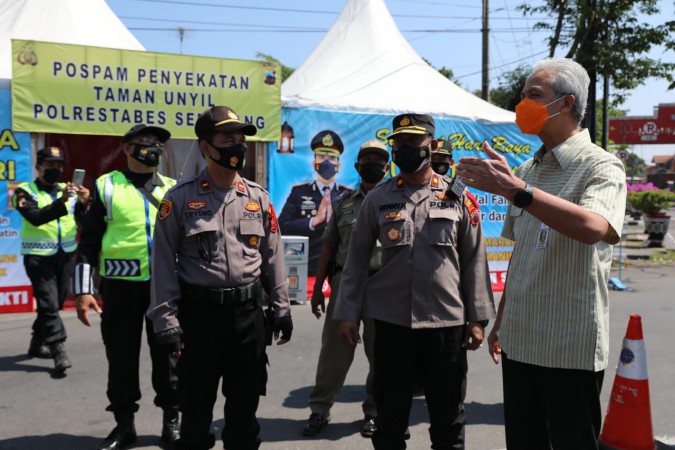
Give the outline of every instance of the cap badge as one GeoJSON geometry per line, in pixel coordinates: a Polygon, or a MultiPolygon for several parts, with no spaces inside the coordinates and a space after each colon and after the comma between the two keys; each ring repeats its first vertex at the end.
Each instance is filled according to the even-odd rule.
{"type": "Polygon", "coordinates": [[[248,211],[255,212],[260,211],[261,207],[260,206],[257,202],[253,201],[250,201],[245,207],[246,210],[248,211]]]}
{"type": "Polygon", "coordinates": [[[405,116],[401,119],[400,124],[400,126],[408,126],[410,123],[410,119],[406,116],[405,116]]]}
{"type": "Polygon", "coordinates": [[[238,120],[239,120],[239,118],[232,110],[228,110],[228,115],[231,119],[238,120]]]}
{"type": "Polygon", "coordinates": [[[399,230],[395,228],[390,228],[387,232],[387,236],[390,241],[395,241],[400,239],[400,234],[401,234],[400,230],[399,230]]]}
{"type": "Polygon", "coordinates": [[[331,147],[334,145],[334,141],[331,135],[330,134],[326,134],[322,139],[322,144],[326,147],[331,147]]]}

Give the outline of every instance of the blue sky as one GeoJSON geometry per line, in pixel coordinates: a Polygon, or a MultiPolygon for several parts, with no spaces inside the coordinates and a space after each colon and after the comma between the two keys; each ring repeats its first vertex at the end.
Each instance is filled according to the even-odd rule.
{"type": "MultiPolygon", "coordinates": [[[[311,52],[336,19],[346,0],[105,0],[148,51],[185,54],[242,59],[256,59],[257,52],[272,55],[287,66],[297,68],[311,52]],[[179,29],[184,29],[182,44],[179,29]]],[[[404,36],[418,53],[438,68],[445,66],[452,70],[462,86],[472,92],[481,88],[481,0],[384,0],[404,36]]],[[[524,0],[490,0],[490,69],[491,86],[497,86],[499,74],[522,64],[530,65],[548,54],[546,43],[547,32],[531,31],[536,19],[531,17],[526,18],[514,8],[524,0]]],[[[667,91],[667,82],[650,79],[631,94],[623,108],[628,110],[630,115],[651,115],[657,103],[675,103],[675,91],[667,91]]],[[[661,16],[649,19],[657,24],[675,18],[675,1],[660,0],[661,16]]],[[[675,63],[675,53],[658,48],[649,55],[653,58],[675,63]]]]}

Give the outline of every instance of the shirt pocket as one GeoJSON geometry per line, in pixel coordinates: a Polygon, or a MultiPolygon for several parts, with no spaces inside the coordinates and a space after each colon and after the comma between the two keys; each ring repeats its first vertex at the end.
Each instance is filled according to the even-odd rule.
{"type": "Polygon", "coordinates": [[[456,225],[459,219],[459,213],[453,209],[430,209],[429,212],[430,223],[429,230],[429,244],[439,246],[455,246],[457,241],[456,225]]]}
{"type": "Polygon", "coordinates": [[[410,242],[410,233],[408,223],[408,215],[406,211],[390,211],[381,213],[378,220],[379,228],[379,235],[378,239],[381,243],[383,249],[408,245],[410,242]]]}
{"type": "Polygon", "coordinates": [[[239,224],[241,240],[244,255],[251,257],[256,256],[259,252],[260,244],[261,240],[264,235],[264,231],[262,221],[255,219],[240,219],[239,224]]]}
{"type": "Polygon", "coordinates": [[[197,256],[203,260],[210,262],[215,258],[218,252],[218,235],[220,230],[220,226],[216,220],[208,220],[200,219],[193,222],[186,222],[184,226],[187,243],[185,251],[193,256],[197,256]]]}

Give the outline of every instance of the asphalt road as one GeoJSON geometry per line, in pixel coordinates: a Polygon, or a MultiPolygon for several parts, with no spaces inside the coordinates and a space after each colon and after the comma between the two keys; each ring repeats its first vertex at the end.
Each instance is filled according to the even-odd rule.
{"type": "MultiPolygon", "coordinates": [[[[107,368],[97,318],[92,329],[78,323],[74,311],[65,311],[63,315],[69,335],[67,347],[73,366],[63,378],[53,378],[51,360],[30,359],[26,356],[33,314],[0,315],[0,450],[76,450],[93,449],[114,425],[112,415],[106,411],[105,385],[107,368]]],[[[316,438],[304,438],[301,433],[304,422],[308,418],[307,397],[313,384],[322,322],[311,316],[309,305],[294,305],[293,310],[295,329],[292,341],[286,345],[269,349],[271,365],[268,395],[262,399],[258,413],[262,427],[263,449],[368,449],[373,447],[359,433],[362,417],[360,405],[367,366],[362,349],[358,352],[344,388],[332,410],[332,423],[316,438]]],[[[648,364],[654,434],[662,442],[675,445],[675,368],[671,351],[675,336],[675,268],[634,265],[623,268],[622,279],[630,289],[626,291],[611,291],[610,367],[606,372],[602,403],[605,409],[614,379],[614,371],[630,313],[642,315],[648,364]]],[[[500,367],[493,365],[484,347],[470,354],[468,391],[466,402],[469,423],[466,431],[467,449],[487,450],[505,448],[504,439],[500,367]]],[[[153,406],[147,349],[142,355],[142,391],[144,395],[136,421],[139,440],[133,448],[142,449],[160,448],[161,411],[153,406]]],[[[408,443],[411,449],[429,448],[428,423],[424,397],[414,399],[410,423],[412,437],[408,443]]],[[[215,406],[213,426],[217,435],[222,425],[222,398],[215,406]]]]}

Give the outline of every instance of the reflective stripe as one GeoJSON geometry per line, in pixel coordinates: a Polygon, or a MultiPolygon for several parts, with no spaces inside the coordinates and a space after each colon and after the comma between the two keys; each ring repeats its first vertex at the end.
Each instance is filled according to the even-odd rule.
{"type": "Polygon", "coordinates": [[[104,181],[104,194],[103,192],[104,203],[106,207],[108,221],[113,219],[112,208],[113,182],[112,176],[107,176],[104,181]]]}

